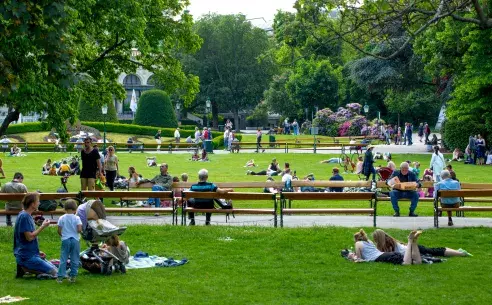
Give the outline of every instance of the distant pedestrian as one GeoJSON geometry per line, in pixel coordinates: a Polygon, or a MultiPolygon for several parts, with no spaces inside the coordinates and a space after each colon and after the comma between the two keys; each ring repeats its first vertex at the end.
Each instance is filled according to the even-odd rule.
{"type": "Polygon", "coordinates": [[[423,123],[420,123],[419,127],[418,128],[418,132],[419,140],[421,143],[424,135],[424,127],[423,123]]]}
{"type": "Polygon", "coordinates": [[[154,137],[156,141],[157,145],[157,151],[160,151],[161,141],[161,130],[158,130],[154,137]]]}
{"type": "Polygon", "coordinates": [[[177,128],[176,129],[174,133],[175,142],[178,143],[180,143],[180,134],[179,127],[177,128]]]}

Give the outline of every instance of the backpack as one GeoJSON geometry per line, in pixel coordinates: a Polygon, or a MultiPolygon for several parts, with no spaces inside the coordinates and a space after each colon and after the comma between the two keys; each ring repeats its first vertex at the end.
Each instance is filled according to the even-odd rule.
{"type": "MultiPolygon", "coordinates": [[[[214,204],[215,202],[219,209],[233,209],[232,200],[216,199],[214,199],[214,204]]],[[[224,216],[226,216],[226,222],[229,220],[230,216],[230,214],[228,213],[224,216]]],[[[232,213],[233,218],[235,218],[235,216],[233,212],[232,213]]]]}
{"type": "Polygon", "coordinates": [[[40,200],[40,204],[39,205],[38,210],[45,212],[48,212],[56,210],[58,203],[54,200],[40,200]]]}

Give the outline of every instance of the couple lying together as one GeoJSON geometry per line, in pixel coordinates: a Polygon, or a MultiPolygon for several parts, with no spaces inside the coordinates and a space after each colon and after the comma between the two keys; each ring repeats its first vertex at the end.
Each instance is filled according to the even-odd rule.
{"type": "Polygon", "coordinates": [[[419,264],[423,262],[422,258],[426,256],[438,256],[442,257],[461,256],[472,256],[468,252],[462,249],[456,250],[447,247],[429,248],[418,244],[418,239],[422,232],[420,231],[412,231],[409,235],[407,244],[400,242],[382,230],[378,229],[374,231],[372,235],[374,244],[368,237],[365,231],[362,229],[354,234],[355,246],[355,252],[346,249],[341,251],[341,255],[349,260],[356,262],[380,262],[404,265],[419,264]]]}

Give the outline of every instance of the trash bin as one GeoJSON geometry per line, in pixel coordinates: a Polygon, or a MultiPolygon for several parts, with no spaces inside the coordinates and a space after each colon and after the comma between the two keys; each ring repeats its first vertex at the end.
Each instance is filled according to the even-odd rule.
{"type": "Polygon", "coordinates": [[[212,140],[206,140],[204,141],[205,145],[205,149],[207,153],[213,153],[213,145],[212,140]]]}
{"type": "Polygon", "coordinates": [[[277,141],[276,140],[275,136],[271,134],[270,136],[269,134],[269,140],[270,144],[268,145],[271,147],[275,147],[275,144],[273,144],[277,141]]]}
{"type": "Polygon", "coordinates": [[[220,132],[223,132],[224,130],[224,125],[218,125],[218,128],[220,132]]]}

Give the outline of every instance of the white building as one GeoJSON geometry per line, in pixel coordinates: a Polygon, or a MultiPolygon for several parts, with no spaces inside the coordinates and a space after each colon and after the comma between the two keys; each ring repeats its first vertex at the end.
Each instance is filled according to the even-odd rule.
{"type": "MultiPolygon", "coordinates": [[[[36,113],[32,112],[34,113],[20,114],[19,116],[19,120],[17,121],[12,122],[12,124],[18,123],[35,122],[39,121],[43,116],[43,115],[36,113]]],[[[0,122],[4,121],[8,113],[8,107],[4,106],[0,107],[0,122]]]]}

